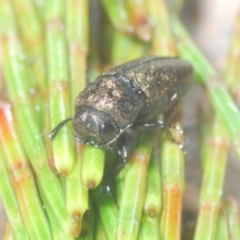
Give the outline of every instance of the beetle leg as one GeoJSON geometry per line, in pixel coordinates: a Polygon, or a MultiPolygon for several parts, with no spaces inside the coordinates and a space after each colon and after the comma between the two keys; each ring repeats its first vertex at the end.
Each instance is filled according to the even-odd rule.
{"type": "Polygon", "coordinates": [[[127,159],[129,154],[131,142],[131,138],[129,134],[125,132],[121,135],[120,136],[117,141],[118,154],[121,158],[122,160],[123,158],[124,165],[127,161],[127,159]]]}
{"type": "Polygon", "coordinates": [[[105,174],[107,175],[117,175],[123,168],[126,164],[127,163],[130,150],[131,142],[131,138],[129,134],[125,132],[124,133],[120,135],[117,141],[117,151],[120,161],[120,163],[113,169],[112,169],[105,174]]]}
{"type": "Polygon", "coordinates": [[[184,146],[183,143],[180,142],[173,138],[172,134],[170,130],[170,129],[174,129],[178,131],[181,134],[183,134],[183,130],[178,126],[169,126],[165,125],[162,121],[156,121],[158,122],[148,123],[139,123],[132,126],[133,129],[138,130],[152,130],[158,128],[160,128],[164,130],[168,140],[172,141],[172,142],[176,143],[183,152],[185,154],[184,146]]]}
{"type": "Polygon", "coordinates": [[[172,141],[174,141],[174,140],[168,126],[165,125],[164,122],[163,122],[159,120],[160,121],[155,122],[145,123],[138,123],[132,126],[133,129],[136,130],[148,130],[148,129],[150,130],[158,128],[160,128],[164,130],[166,134],[168,139],[172,141]]]}
{"type": "Polygon", "coordinates": [[[172,118],[175,114],[177,110],[179,105],[179,101],[178,100],[176,101],[173,103],[172,103],[171,107],[168,108],[164,113],[164,122],[169,123],[172,118]]]}

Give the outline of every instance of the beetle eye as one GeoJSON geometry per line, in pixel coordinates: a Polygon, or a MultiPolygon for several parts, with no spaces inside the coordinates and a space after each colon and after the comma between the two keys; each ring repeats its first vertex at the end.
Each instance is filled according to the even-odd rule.
{"type": "Polygon", "coordinates": [[[101,139],[105,141],[106,142],[108,142],[114,139],[118,134],[118,130],[114,125],[109,122],[105,123],[104,123],[100,125],[99,132],[101,139]]]}

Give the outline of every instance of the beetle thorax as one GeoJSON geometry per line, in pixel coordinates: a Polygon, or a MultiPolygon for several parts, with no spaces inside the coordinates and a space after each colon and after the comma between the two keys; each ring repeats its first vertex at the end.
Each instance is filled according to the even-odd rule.
{"type": "Polygon", "coordinates": [[[105,76],[100,78],[95,82],[89,85],[84,91],[80,93],[76,99],[75,106],[75,111],[78,111],[79,108],[83,106],[87,106],[105,113],[112,117],[121,131],[127,127],[132,125],[134,121],[140,110],[144,104],[144,97],[140,94],[127,82],[123,80],[117,78],[113,76],[105,76]]]}

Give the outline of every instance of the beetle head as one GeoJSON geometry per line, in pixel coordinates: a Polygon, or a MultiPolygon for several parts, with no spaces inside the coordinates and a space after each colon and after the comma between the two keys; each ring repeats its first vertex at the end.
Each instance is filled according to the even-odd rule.
{"type": "Polygon", "coordinates": [[[117,139],[120,133],[120,131],[117,125],[112,117],[104,112],[87,106],[81,106],[76,112],[73,118],[73,127],[75,135],[76,140],[85,144],[88,144],[100,147],[106,147],[117,139]]]}

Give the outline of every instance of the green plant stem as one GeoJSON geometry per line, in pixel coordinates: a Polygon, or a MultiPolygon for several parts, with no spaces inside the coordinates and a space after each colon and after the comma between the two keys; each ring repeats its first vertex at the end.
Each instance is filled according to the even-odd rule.
{"type": "Polygon", "coordinates": [[[86,86],[86,72],[87,68],[88,44],[88,40],[89,36],[88,35],[89,27],[88,22],[89,14],[88,10],[89,6],[88,0],[78,0],[74,1],[67,1],[66,6],[66,29],[67,41],[69,53],[70,84],[71,88],[71,105],[73,110],[75,98],[86,86]]]}
{"type": "Polygon", "coordinates": [[[125,2],[114,1],[108,0],[102,0],[103,6],[112,23],[115,28],[121,32],[126,33],[130,32],[129,33],[133,31],[133,28],[129,22],[129,18],[125,2]]]}
{"type": "Polygon", "coordinates": [[[134,59],[145,55],[146,54],[146,50],[142,44],[139,40],[132,37],[127,36],[127,35],[120,32],[115,32],[117,33],[114,33],[113,45],[113,49],[111,55],[111,59],[114,66],[134,59]],[[122,49],[126,49],[123,52],[122,49]]]}
{"type": "Polygon", "coordinates": [[[152,25],[148,15],[146,5],[144,0],[140,0],[136,1],[127,0],[125,1],[126,5],[126,8],[128,13],[129,19],[129,23],[133,30],[133,34],[142,41],[147,42],[151,40],[152,30],[152,25]]]}
{"type": "Polygon", "coordinates": [[[169,17],[169,13],[166,7],[166,5],[165,1],[161,0],[156,0],[148,1],[146,0],[146,2],[149,14],[153,21],[154,26],[152,38],[152,45],[151,54],[155,55],[166,56],[174,56],[176,55],[174,43],[172,37],[172,33],[170,27],[169,17]]]}
{"type": "Polygon", "coordinates": [[[240,140],[239,136],[240,122],[240,114],[238,109],[232,98],[225,87],[223,85],[221,81],[219,81],[219,77],[211,65],[203,55],[194,44],[190,38],[187,32],[179,20],[174,16],[172,23],[173,30],[174,32],[177,45],[178,54],[184,59],[189,61],[193,65],[196,79],[199,83],[203,84],[207,87],[208,91],[209,98],[216,111],[221,119],[224,125],[227,130],[231,140],[233,142],[237,152],[240,157],[240,140]]]}
{"type": "Polygon", "coordinates": [[[0,115],[0,141],[1,151],[9,169],[11,173],[11,179],[13,184],[20,209],[26,228],[31,239],[51,239],[51,234],[47,218],[44,211],[42,207],[38,193],[36,184],[34,178],[33,172],[21,145],[18,139],[18,134],[15,129],[15,125],[13,121],[13,116],[11,110],[8,105],[4,106],[0,110],[1,114],[0,115]]]}
{"type": "MultiPolygon", "coordinates": [[[[18,238],[17,234],[15,234],[13,229],[10,223],[7,223],[5,231],[3,240],[8,240],[17,239],[21,239],[19,238],[18,238]]],[[[24,239],[28,239],[30,238],[26,238],[24,239]]]]}
{"type": "Polygon", "coordinates": [[[95,203],[99,212],[100,218],[100,220],[104,228],[107,238],[108,239],[114,239],[117,226],[118,222],[119,214],[117,207],[114,201],[113,196],[109,190],[107,190],[107,186],[103,186],[108,183],[107,182],[108,181],[107,176],[103,181],[103,183],[93,190],[93,195],[95,203]]]}
{"type": "Polygon", "coordinates": [[[36,87],[36,91],[41,90],[35,95],[40,95],[42,98],[45,92],[47,87],[47,83],[45,75],[46,73],[45,68],[44,53],[43,22],[37,11],[36,7],[33,1],[29,0],[24,1],[23,5],[21,0],[14,0],[13,5],[16,15],[17,21],[18,19],[19,32],[21,39],[29,58],[31,61],[31,66],[33,70],[35,78],[31,79],[35,82],[36,87]]]}
{"type": "Polygon", "coordinates": [[[229,235],[230,239],[239,239],[240,237],[240,226],[239,209],[239,205],[237,201],[237,200],[232,197],[228,197],[226,207],[228,219],[228,225],[229,235]]]}
{"type": "Polygon", "coordinates": [[[195,230],[194,240],[207,239],[215,239],[216,235],[216,229],[221,200],[223,189],[223,182],[225,174],[226,163],[229,143],[229,140],[221,121],[217,117],[214,123],[214,127],[210,142],[209,148],[207,152],[206,160],[204,160],[204,172],[202,185],[201,189],[200,204],[200,209],[197,221],[196,232],[195,230]]]}
{"type": "MultiPolygon", "coordinates": [[[[46,1],[46,8],[45,20],[46,38],[47,62],[48,74],[49,92],[50,96],[49,103],[51,129],[53,129],[58,123],[71,116],[71,111],[70,102],[71,96],[69,84],[69,66],[66,42],[65,29],[65,17],[64,13],[66,6],[65,1],[61,0],[59,1],[46,1]]],[[[64,127],[59,132],[52,143],[53,145],[53,154],[55,167],[60,174],[64,176],[68,175],[72,169],[75,162],[73,145],[68,143],[72,142],[73,134],[69,124],[64,127]]]]}
{"type": "Polygon", "coordinates": [[[224,71],[224,79],[227,84],[227,86],[234,99],[236,100],[238,105],[239,105],[239,101],[240,97],[239,90],[240,84],[239,86],[240,67],[239,69],[240,57],[240,12],[236,17],[235,22],[233,28],[233,32],[230,47],[227,58],[226,65],[224,71]]]}
{"type": "Polygon", "coordinates": [[[154,218],[149,216],[145,214],[143,214],[141,220],[141,224],[139,228],[139,232],[138,235],[137,240],[141,240],[150,239],[159,240],[159,232],[158,228],[159,224],[159,220],[158,217],[155,216],[154,218]]]}
{"type": "Polygon", "coordinates": [[[0,172],[1,170],[0,179],[0,194],[9,220],[9,224],[11,224],[11,230],[13,233],[14,238],[18,240],[25,240],[29,239],[27,231],[22,218],[21,214],[19,210],[19,207],[13,186],[10,178],[10,174],[8,170],[3,156],[2,151],[0,153],[0,172]]]}
{"type": "Polygon", "coordinates": [[[147,187],[146,192],[146,196],[144,206],[144,213],[150,217],[154,217],[159,214],[162,208],[162,193],[161,178],[157,162],[160,160],[155,151],[153,151],[151,155],[150,161],[148,169],[147,187]]]}
{"type": "Polygon", "coordinates": [[[67,208],[69,213],[75,221],[81,223],[84,214],[88,208],[88,190],[86,186],[84,186],[81,180],[82,165],[83,159],[84,145],[80,144],[78,144],[78,149],[77,155],[78,153],[78,158],[73,169],[70,174],[66,177],[65,185],[66,201],[67,208]]]}
{"type": "Polygon", "coordinates": [[[163,207],[160,225],[160,233],[161,239],[167,240],[180,239],[181,220],[182,204],[182,200],[184,189],[184,158],[183,153],[179,146],[169,141],[163,142],[162,153],[162,169],[163,193],[163,207]]]}
{"type": "Polygon", "coordinates": [[[228,235],[229,235],[228,230],[227,215],[226,217],[225,211],[223,206],[222,204],[222,208],[219,214],[218,220],[216,234],[216,238],[214,239],[221,240],[229,240],[228,235]]]}
{"type": "Polygon", "coordinates": [[[104,228],[102,222],[98,219],[97,223],[95,224],[97,224],[95,232],[96,239],[98,239],[107,240],[107,239],[104,228]]]}
{"type": "Polygon", "coordinates": [[[17,27],[8,1],[5,0],[1,2],[0,11],[0,19],[1,27],[1,40],[3,52],[4,64],[4,74],[8,95],[14,108],[14,115],[19,132],[19,136],[36,175],[38,184],[42,191],[52,210],[57,217],[58,221],[64,231],[70,234],[75,227],[66,210],[64,200],[62,188],[55,174],[53,173],[48,164],[46,151],[42,139],[42,133],[38,124],[32,103],[30,91],[31,88],[29,79],[33,76],[29,67],[26,61],[26,56],[24,52],[19,38],[17,34],[17,27]]]}
{"type": "Polygon", "coordinates": [[[121,200],[119,204],[119,217],[118,226],[116,234],[116,239],[120,240],[123,239],[130,239],[128,240],[136,239],[140,223],[146,191],[147,171],[149,160],[154,138],[154,134],[151,132],[139,132],[135,139],[137,140],[136,147],[129,162],[129,164],[125,179],[121,200]]]}
{"type": "Polygon", "coordinates": [[[93,146],[89,145],[88,144],[85,148],[83,155],[82,179],[83,186],[84,186],[90,189],[97,187],[100,183],[103,177],[104,172],[105,154],[105,150],[100,148],[97,148],[93,146]]]}
{"type": "MultiPolygon", "coordinates": [[[[71,94],[71,115],[74,116],[74,105],[76,96],[83,90],[86,85],[86,79],[88,48],[88,28],[89,30],[88,21],[89,14],[88,7],[88,0],[78,0],[76,1],[66,1],[66,11],[65,15],[66,23],[66,32],[69,57],[70,80],[71,94]]],[[[69,214],[78,222],[82,222],[83,215],[88,207],[88,192],[86,187],[82,184],[81,177],[82,167],[84,146],[76,142],[76,151],[74,152],[76,160],[72,170],[65,180],[66,199],[66,203],[69,214]]]]}

